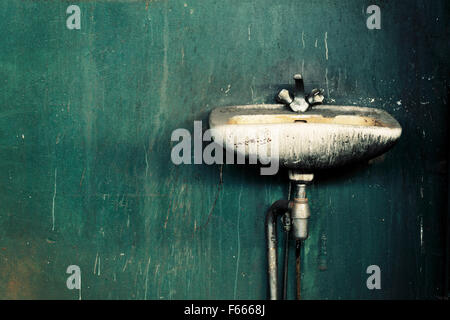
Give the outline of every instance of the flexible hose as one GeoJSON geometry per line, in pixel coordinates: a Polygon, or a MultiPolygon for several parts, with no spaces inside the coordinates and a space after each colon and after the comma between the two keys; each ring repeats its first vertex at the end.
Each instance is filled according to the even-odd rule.
{"type": "Polygon", "coordinates": [[[290,232],[289,231],[285,231],[285,243],[284,262],[283,281],[283,295],[282,299],[285,300],[287,300],[287,294],[288,274],[288,267],[289,247],[289,236],[290,232]]]}
{"type": "Polygon", "coordinates": [[[296,243],[296,280],[297,284],[296,297],[297,300],[300,300],[301,296],[300,291],[301,293],[301,275],[300,264],[301,244],[301,240],[297,240],[296,243]]]}

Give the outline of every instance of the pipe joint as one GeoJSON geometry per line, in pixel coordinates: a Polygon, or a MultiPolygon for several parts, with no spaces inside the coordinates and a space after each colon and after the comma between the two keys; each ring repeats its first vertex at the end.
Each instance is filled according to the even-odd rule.
{"type": "Polygon", "coordinates": [[[291,215],[293,231],[294,238],[297,240],[303,240],[307,239],[308,235],[308,220],[310,216],[310,209],[306,195],[306,184],[296,184],[295,197],[292,202],[291,209],[291,215]]]}

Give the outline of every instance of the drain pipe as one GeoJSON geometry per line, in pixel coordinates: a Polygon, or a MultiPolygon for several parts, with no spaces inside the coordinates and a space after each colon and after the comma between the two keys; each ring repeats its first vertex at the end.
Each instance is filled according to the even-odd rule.
{"type": "Polygon", "coordinates": [[[296,282],[297,286],[296,295],[296,299],[300,301],[301,289],[301,274],[300,263],[301,247],[303,243],[308,237],[308,220],[310,216],[310,210],[307,197],[306,196],[306,185],[310,183],[314,178],[313,174],[306,174],[293,170],[289,172],[289,178],[294,183],[295,187],[293,203],[294,203],[291,212],[291,217],[293,229],[293,233],[296,243],[296,282]]]}
{"type": "Polygon", "coordinates": [[[310,215],[310,211],[308,201],[306,197],[306,184],[313,180],[313,174],[306,174],[293,170],[289,170],[289,177],[295,186],[294,196],[293,200],[279,200],[272,204],[267,213],[266,218],[267,244],[269,287],[269,295],[271,300],[278,300],[278,281],[277,277],[278,273],[277,252],[277,232],[276,228],[277,216],[287,213],[286,217],[290,215],[290,221],[292,225],[292,232],[297,245],[296,269],[297,273],[297,298],[299,298],[300,282],[300,243],[308,238],[308,220],[310,215]]]}
{"type": "Polygon", "coordinates": [[[295,184],[295,193],[294,198],[292,202],[291,216],[293,231],[293,235],[296,240],[303,240],[307,239],[308,235],[308,220],[310,216],[310,211],[308,201],[306,197],[306,184],[295,184]]]}
{"type": "Polygon", "coordinates": [[[279,200],[272,204],[272,205],[269,209],[266,216],[267,245],[268,265],[269,289],[270,300],[278,300],[278,281],[277,276],[278,272],[277,251],[277,231],[276,227],[277,217],[288,212],[289,208],[289,200],[279,200]]]}

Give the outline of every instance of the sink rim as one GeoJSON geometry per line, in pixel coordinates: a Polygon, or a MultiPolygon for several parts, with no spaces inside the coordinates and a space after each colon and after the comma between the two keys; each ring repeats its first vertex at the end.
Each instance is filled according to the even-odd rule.
{"type": "Polygon", "coordinates": [[[212,110],[209,117],[209,122],[210,128],[221,126],[248,126],[257,125],[270,126],[298,125],[298,123],[292,122],[278,122],[266,123],[262,122],[248,123],[230,123],[229,120],[233,117],[241,116],[250,117],[267,116],[272,115],[276,116],[281,115],[310,117],[316,115],[323,116],[324,114],[332,117],[341,116],[345,116],[368,117],[383,125],[363,125],[343,123],[336,123],[314,122],[300,123],[303,125],[317,125],[321,126],[326,125],[340,126],[363,127],[367,128],[402,129],[397,120],[384,110],[370,107],[342,105],[320,105],[316,106],[304,113],[295,113],[282,104],[254,104],[252,105],[241,105],[218,107],[212,110]]]}

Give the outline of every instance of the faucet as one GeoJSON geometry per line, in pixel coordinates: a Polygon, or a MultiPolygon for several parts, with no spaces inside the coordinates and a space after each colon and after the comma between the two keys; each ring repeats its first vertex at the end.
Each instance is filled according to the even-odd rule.
{"type": "Polygon", "coordinates": [[[286,89],[282,89],[277,96],[277,100],[281,103],[288,105],[292,111],[297,112],[306,112],[312,105],[322,104],[323,100],[324,100],[323,89],[313,89],[310,94],[305,96],[303,76],[300,74],[296,74],[293,76],[295,83],[295,87],[294,92],[292,97],[290,92],[286,89]]]}

